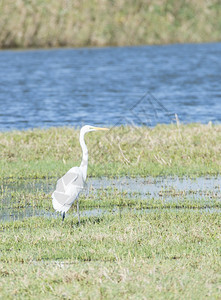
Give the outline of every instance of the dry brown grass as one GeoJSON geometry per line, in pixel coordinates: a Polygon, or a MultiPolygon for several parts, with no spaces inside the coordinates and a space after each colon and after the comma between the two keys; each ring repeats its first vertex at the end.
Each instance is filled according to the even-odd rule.
{"type": "Polygon", "coordinates": [[[195,42],[216,41],[220,41],[221,21],[221,6],[219,0],[202,1],[190,0],[183,1],[165,0],[150,1],[140,0],[124,0],[118,1],[90,0],[83,1],[77,0],[60,0],[56,1],[46,0],[45,1],[39,0],[26,1],[18,0],[0,0],[0,48],[19,47],[46,47],[69,46],[75,47],[82,46],[130,45],[145,44],[153,44],[183,42],[195,42]]]}

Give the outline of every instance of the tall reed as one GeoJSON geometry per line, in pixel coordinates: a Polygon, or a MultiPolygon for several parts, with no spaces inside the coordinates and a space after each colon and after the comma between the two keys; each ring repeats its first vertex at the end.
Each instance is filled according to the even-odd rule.
{"type": "Polygon", "coordinates": [[[212,0],[208,1],[200,0],[184,0],[180,1],[172,0],[99,0],[59,0],[55,1],[47,0],[0,0],[0,48],[25,47],[52,47],[69,46],[73,47],[88,46],[125,45],[154,44],[184,42],[197,42],[216,41],[220,40],[221,24],[221,7],[220,0],[212,0]]]}

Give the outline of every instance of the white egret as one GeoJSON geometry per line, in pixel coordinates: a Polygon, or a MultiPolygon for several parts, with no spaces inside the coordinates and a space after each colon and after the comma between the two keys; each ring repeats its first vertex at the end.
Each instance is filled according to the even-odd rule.
{"type": "Polygon", "coordinates": [[[82,157],[82,161],[79,167],[73,167],[62,177],[57,181],[56,189],[52,195],[52,199],[53,206],[55,210],[62,213],[62,221],[65,217],[65,214],[70,208],[75,201],[77,201],[77,210],[79,225],[80,221],[79,204],[78,199],[79,193],[83,190],[87,175],[88,159],[88,150],[84,140],[84,134],[91,131],[106,130],[110,130],[107,128],[103,128],[86,125],[81,128],[80,133],[80,143],[83,153],[82,157]]]}

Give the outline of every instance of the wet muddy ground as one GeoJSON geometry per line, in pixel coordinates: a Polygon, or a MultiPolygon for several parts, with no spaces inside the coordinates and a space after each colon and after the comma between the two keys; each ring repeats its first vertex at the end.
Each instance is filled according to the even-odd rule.
{"type": "MultiPolygon", "coordinates": [[[[130,199],[146,201],[147,204],[155,199],[168,203],[180,203],[182,200],[201,204],[196,208],[206,212],[221,211],[221,176],[216,177],[182,178],[174,177],[160,177],[154,178],[150,177],[144,178],[129,178],[125,177],[121,178],[88,178],[87,183],[81,197],[87,198],[93,196],[94,201],[99,200],[103,207],[94,206],[89,208],[83,207],[81,211],[81,216],[96,217],[101,216],[104,214],[120,214],[132,210],[137,213],[146,213],[154,209],[179,209],[172,206],[169,208],[164,206],[156,208],[155,207],[141,208],[127,207],[107,204],[107,197],[109,199],[118,197],[125,198],[125,200],[130,199]]],[[[0,221],[7,221],[21,219],[36,216],[40,216],[48,218],[53,217],[58,217],[58,213],[55,213],[51,204],[50,196],[55,187],[57,178],[48,178],[43,180],[36,179],[15,181],[7,179],[1,182],[0,209],[0,221]],[[27,197],[34,199],[27,201],[27,197]],[[40,204],[36,204],[41,197],[40,204]]],[[[178,208],[183,210],[190,209],[194,207],[186,207],[185,206],[178,208]]],[[[69,214],[75,214],[75,211],[70,211],[69,214]]]]}

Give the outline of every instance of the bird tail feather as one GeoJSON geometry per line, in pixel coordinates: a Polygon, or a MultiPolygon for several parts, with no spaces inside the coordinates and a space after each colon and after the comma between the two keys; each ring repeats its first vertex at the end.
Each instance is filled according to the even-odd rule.
{"type": "Polygon", "coordinates": [[[52,197],[53,201],[52,199],[53,208],[57,211],[62,213],[65,212],[65,213],[69,210],[70,206],[66,206],[65,204],[65,206],[59,203],[56,199],[52,193],[52,197]]]}

